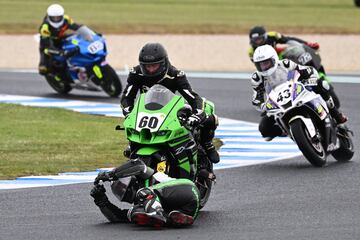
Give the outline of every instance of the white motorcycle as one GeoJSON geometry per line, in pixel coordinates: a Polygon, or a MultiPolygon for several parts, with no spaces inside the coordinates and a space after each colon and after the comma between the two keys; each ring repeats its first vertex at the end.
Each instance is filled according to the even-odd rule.
{"type": "MultiPolygon", "coordinates": [[[[300,74],[296,71],[291,71],[288,75],[288,80],[272,88],[267,89],[267,99],[265,103],[265,108],[267,116],[273,116],[276,122],[287,135],[294,140],[305,157],[314,166],[321,167],[326,164],[327,157],[330,153],[337,161],[343,162],[350,161],[354,154],[354,148],[351,136],[354,134],[349,130],[345,124],[337,125],[335,121],[331,116],[326,103],[320,95],[311,90],[311,82],[305,85],[298,80],[300,74]]],[[[314,86],[317,83],[313,82],[314,86]]]]}

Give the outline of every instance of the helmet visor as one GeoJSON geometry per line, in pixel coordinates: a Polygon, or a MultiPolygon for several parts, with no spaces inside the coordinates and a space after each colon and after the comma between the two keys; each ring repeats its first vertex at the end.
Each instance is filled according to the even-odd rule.
{"type": "Polygon", "coordinates": [[[160,63],[157,63],[153,64],[145,64],[144,67],[149,74],[153,74],[157,72],[160,68],[160,63]]]}
{"type": "Polygon", "coordinates": [[[266,40],[266,35],[264,34],[261,35],[257,34],[253,34],[255,35],[251,37],[251,44],[254,46],[260,46],[265,44],[266,40]]]}
{"type": "Polygon", "coordinates": [[[259,62],[256,62],[255,65],[258,71],[260,72],[264,72],[272,68],[275,64],[275,60],[272,58],[259,62]]]}
{"type": "Polygon", "coordinates": [[[164,59],[156,62],[140,62],[140,67],[143,74],[147,76],[156,76],[161,74],[166,68],[166,64],[164,59]]]}
{"type": "Polygon", "coordinates": [[[63,16],[49,16],[49,20],[54,23],[58,23],[62,21],[63,20],[63,16]]]}

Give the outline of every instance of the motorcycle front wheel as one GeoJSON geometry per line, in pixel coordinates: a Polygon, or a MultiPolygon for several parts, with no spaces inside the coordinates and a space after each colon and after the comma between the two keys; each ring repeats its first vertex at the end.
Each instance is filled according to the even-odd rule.
{"type": "Polygon", "coordinates": [[[116,73],[114,69],[108,64],[104,66],[103,65],[102,69],[104,77],[103,81],[101,84],[101,86],[105,93],[106,93],[111,97],[115,98],[119,96],[122,90],[122,87],[121,82],[119,77],[116,73]]]}
{"type": "Polygon", "coordinates": [[[342,162],[346,162],[351,160],[354,154],[354,147],[352,139],[347,130],[346,127],[343,129],[339,127],[338,137],[340,142],[340,148],[331,153],[333,154],[332,155],[337,161],[342,162]]]}
{"type": "Polygon", "coordinates": [[[312,139],[301,119],[296,119],[290,123],[290,129],[293,137],[299,148],[305,157],[313,166],[317,167],[321,167],[325,165],[326,163],[326,152],[321,142],[312,139]]]}

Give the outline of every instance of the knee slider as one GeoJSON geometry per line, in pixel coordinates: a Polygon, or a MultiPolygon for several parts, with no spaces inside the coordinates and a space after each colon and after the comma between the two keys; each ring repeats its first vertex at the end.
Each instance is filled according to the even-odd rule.
{"type": "Polygon", "coordinates": [[[324,90],[329,91],[330,90],[330,86],[328,82],[323,80],[321,82],[321,86],[324,90]]]}

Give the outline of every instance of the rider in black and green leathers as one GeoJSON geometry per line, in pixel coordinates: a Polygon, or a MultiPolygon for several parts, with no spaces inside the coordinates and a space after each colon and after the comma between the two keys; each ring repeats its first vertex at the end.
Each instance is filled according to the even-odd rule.
{"type": "Polygon", "coordinates": [[[110,172],[106,172],[100,173],[95,181],[96,183],[90,194],[94,199],[95,204],[99,207],[104,216],[111,222],[118,222],[125,223],[132,222],[141,225],[148,225],[158,227],[165,225],[163,224],[174,226],[187,226],[192,225],[198,214],[200,202],[199,191],[196,186],[191,180],[182,178],[178,179],[172,178],[161,172],[154,173],[152,169],[148,167],[140,160],[131,160],[110,172]],[[135,204],[129,209],[120,209],[109,201],[105,193],[105,189],[103,185],[97,184],[101,181],[113,181],[112,188],[114,195],[121,201],[135,204]],[[116,178],[125,175],[129,176],[124,178],[116,178]]]}
{"type": "Polygon", "coordinates": [[[272,31],[267,32],[263,26],[256,26],[249,30],[250,47],[248,51],[249,56],[251,61],[253,61],[253,56],[254,52],[257,47],[265,45],[269,45],[271,46],[276,50],[277,50],[276,45],[279,44],[284,44],[291,40],[292,41],[294,41],[307,45],[312,48],[316,50],[319,48],[319,44],[315,42],[309,42],[302,40],[302,39],[291,36],[286,36],[278,32],[272,31]]]}
{"type": "Polygon", "coordinates": [[[191,87],[184,71],[177,70],[170,62],[165,48],[159,43],[147,43],[141,50],[139,54],[139,65],[134,67],[130,72],[127,80],[127,84],[121,98],[121,106],[125,117],[130,113],[133,108],[135,99],[139,92],[144,92],[149,88],[156,84],[159,84],[167,88],[173,92],[179,92],[191,106],[193,114],[187,119],[190,126],[198,125],[200,129],[200,142],[211,162],[216,163],[220,161],[219,155],[212,142],[215,134],[215,130],[218,125],[218,119],[215,114],[207,115],[205,112],[205,102],[191,87]]]}

